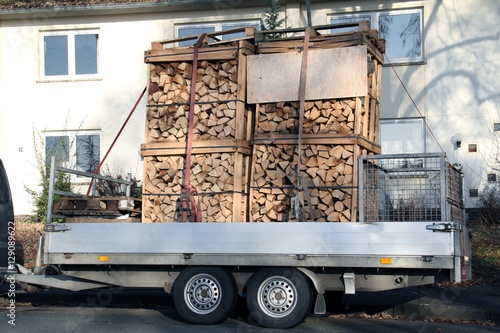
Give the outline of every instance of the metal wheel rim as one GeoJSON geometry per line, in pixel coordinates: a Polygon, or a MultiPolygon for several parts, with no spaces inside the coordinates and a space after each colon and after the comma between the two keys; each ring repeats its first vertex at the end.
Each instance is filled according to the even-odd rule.
{"type": "Polygon", "coordinates": [[[220,303],[221,299],[221,290],[219,282],[212,276],[207,274],[199,274],[192,277],[185,286],[184,291],[184,296],[185,302],[192,311],[198,314],[206,314],[210,313],[216,309],[220,303]]]}
{"type": "Polygon", "coordinates": [[[297,291],[295,285],[287,278],[280,276],[274,276],[265,280],[260,286],[258,292],[258,303],[262,310],[270,316],[274,318],[279,318],[287,316],[294,310],[297,303],[297,291]]]}

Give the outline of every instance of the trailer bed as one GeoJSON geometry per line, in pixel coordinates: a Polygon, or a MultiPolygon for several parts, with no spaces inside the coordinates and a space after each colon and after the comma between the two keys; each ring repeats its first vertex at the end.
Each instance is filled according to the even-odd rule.
{"type": "Polygon", "coordinates": [[[454,232],[438,232],[426,229],[430,222],[329,223],[305,223],[119,223],[77,223],[56,225],[54,229],[63,231],[47,231],[45,245],[45,263],[54,265],[65,264],[87,265],[100,264],[133,265],[266,265],[352,267],[444,268],[452,269],[455,254],[454,232]]]}

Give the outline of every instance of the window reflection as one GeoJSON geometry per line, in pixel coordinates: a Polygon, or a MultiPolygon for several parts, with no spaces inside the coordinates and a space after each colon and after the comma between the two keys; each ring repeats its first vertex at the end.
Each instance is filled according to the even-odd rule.
{"type": "Polygon", "coordinates": [[[423,119],[394,119],[392,120],[381,120],[380,125],[380,140],[383,154],[419,153],[425,153],[424,145],[425,141],[424,134],[423,119]]]}

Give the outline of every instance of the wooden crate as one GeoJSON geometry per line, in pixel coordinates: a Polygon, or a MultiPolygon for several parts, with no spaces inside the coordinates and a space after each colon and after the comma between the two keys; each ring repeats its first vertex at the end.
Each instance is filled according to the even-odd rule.
{"type": "MultiPolygon", "coordinates": [[[[146,139],[141,151],[144,157],[143,220],[150,222],[177,221],[178,205],[184,178],[189,169],[190,185],[199,192],[204,221],[281,221],[299,219],[292,211],[291,198],[298,198],[303,209],[300,219],[315,221],[355,221],[357,213],[357,159],[360,154],[380,153],[378,142],[381,67],[383,62],[383,44],[367,22],[353,24],[359,26],[359,32],[336,34],[320,34],[314,29],[308,45],[310,52],[304,52],[304,37],[294,36],[281,40],[266,41],[263,35],[256,35],[261,41],[254,43],[254,29],[244,29],[245,37],[235,40],[214,42],[210,39],[225,32],[210,33],[198,51],[198,67],[193,69],[194,47],[164,47],[182,40],[197,41],[192,37],[153,43],[145,58],[149,70],[146,139]],[[189,103],[193,70],[197,73],[193,129],[192,164],[186,167],[189,103]],[[304,54],[312,59],[304,95],[298,93],[302,75],[309,69],[300,70],[304,54]],[[299,178],[295,169],[301,151],[299,178]],[[217,162],[213,166],[213,160],[224,160],[228,163],[217,162]]],[[[304,29],[287,29],[300,34],[304,29]]]]}
{"type": "Polygon", "coordinates": [[[334,135],[326,135],[321,138],[313,134],[308,134],[302,139],[300,148],[301,152],[299,182],[297,178],[297,171],[299,143],[296,135],[282,135],[271,138],[257,137],[253,148],[250,199],[250,217],[252,221],[265,222],[278,222],[299,220],[304,221],[320,221],[337,222],[356,221],[357,216],[358,172],[358,155],[380,153],[380,146],[359,137],[341,137],[334,135]],[[291,211],[292,199],[299,195],[303,215],[299,217],[291,211]]]}
{"type": "Polygon", "coordinates": [[[261,37],[257,32],[257,55],[248,57],[248,102],[256,105],[250,200],[252,221],[356,221],[358,200],[358,157],[363,154],[380,153],[379,137],[379,119],[380,89],[384,44],[378,38],[376,31],[370,30],[368,22],[352,24],[358,26],[359,31],[339,34],[317,33],[321,29],[328,30],[335,26],[312,28],[310,38],[306,39],[303,34],[305,29],[286,29],[278,32],[296,34],[280,40],[265,40],[265,31],[261,37]],[[293,205],[301,208],[295,212],[293,205]],[[283,64],[288,66],[283,71],[283,64]],[[309,52],[304,53],[306,46],[309,52]]]}
{"type": "Polygon", "coordinates": [[[223,140],[197,141],[193,143],[192,163],[190,168],[186,168],[185,163],[186,148],[178,143],[163,143],[143,144],[142,149],[144,161],[143,194],[143,222],[174,222],[179,221],[179,201],[186,170],[190,170],[190,186],[198,192],[197,198],[200,202],[203,222],[217,221],[226,222],[242,222],[247,220],[248,188],[248,182],[250,162],[250,144],[246,141],[230,140],[223,140]]]}
{"type": "MultiPolygon", "coordinates": [[[[194,111],[193,140],[215,140],[228,139],[249,140],[251,135],[254,107],[246,104],[246,59],[248,55],[254,54],[255,48],[251,42],[253,38],[253,28],[241,29],[247,36],[237,40],[218,42],[210,42],[211,33],[198,51],[197,79],[194,111]]],[[[151,43],[153,48],[145,53],[145,60],[149,69],[148,94],[146,128],[146,143],[161,142],[185,142],[187,138],[188,121],[194,53],[192,47],[164,47],[186,39],[197,42],[193,37],[151,43]]]]}
{"type": "Polygon", "coordinates": [[[194,50],[192,46],[175,47],[174,43],[187,40],[196,43],[198,36],[151,43],[153,48],[145,53],[145,61],[149,67],[148,96],[145,143],[141,146],[144,159],[143,198],[143,222],[171,222],[179,220],[179,201],[187,173],[189,172],[190,186],[198,192],[203,222],[211,221],[238,222],[247,220],[249,159],[251,149],[249,141],[253,134],[254,106],[246,103],[247,56],[255,52],[253,41],[254,28],[248,28],[208,34],[197,52],[198,65],[194,69],[194,50]],[[195,69],[197,74],[194,113],[193,131],[188,134],[192,75],[195,69]],[[244,31],[244,37],[227,41],[214,41],[215,36],[244,31]],[[187,154],[191,154],[192,164],[185,166],[187,154]],[[188,149],[188,141],[193,143],[188,149]]]}
{"type": "MultiPolygon", "coordinates": [[[[347,99],[307,101],[304,104],[303,128],[302,133],[307,134],[337,134],[341,136],[361,136],[372,142],[378,142],[378,122],[379,118],[377,104],[375,102],[372,109],[368,103],[370,103],[370,99],[356,97],[347,99]]],[[[256,122],[255,135],[293,134],[297,134],[299,130],[299,102],[294,101],[290,102],[282,102],[257,104],[257,117],[256,122]]]]}

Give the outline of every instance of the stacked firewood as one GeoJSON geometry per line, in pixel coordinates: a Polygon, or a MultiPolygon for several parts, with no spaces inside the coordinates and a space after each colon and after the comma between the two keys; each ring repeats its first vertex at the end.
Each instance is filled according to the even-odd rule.
{"type": "MultiPolygon", "coordinates": [[[[356,221],[357,209],[357,175],[359,154],[379,153],[378,132],[381,69],[383,60],[383,45],[374,31],[369,30],[369,23],[359,23],[359,32],[334,35],[317,34],[310,39],[309,49],[350,47],[363,44],[367,53],[367,93],[339,94],[329,92],[312,100],[301,101],[274,99],[272,91],[265,91],[270,97],[265,100],[248,102],[247,95],[248,78],[246,57],[255,53],[256,44],[260,53],[280,53],[295,52],[304,46],[302,37],[293,37],[276,41],[263,41],[255,44],[249,35],[241,40],[209,42],[205,41],[199,50],[199,62],[193,69],[193,47],[163,49],[164,42],[155,42],[145,57],[149,70],[148,95],[146,122],[146,143],[142,146],[144,159],[143,218],[145,222],[179,221],[181,192],[186,175],[190,176],[190,187],[198,191],[203,221],[259,221],[263,222],[284,221],[320,221],[339,222],[356,221]],[[188,133],[188,122],[192,84],[195,92],[193,133],[188,133]],[[195,152],[187,149],[188,135],[192,138],[195,152]],[[192,154],[192,165],[186,165],[186,154],[192,154]],[[197,75],[196,83],[191,82],[194,69],[197,75]]],[[[361,60],[364,75],[364,54],[361,60]]]]}
{"type": "MultiPolygon", "coordinates": [[[[190,187],[197,190],[198,194],[195,198],[200,204],[202,213],[203,221],[231,221],[233,212],[234,192],[243,192],[244,188],[236,188],[234,168],[235,164],[235,153],[212,153],[210,154],[199,154],[193,155],[192,164],[190,172],[190,187]]],[[[168,156],[145,157],[144,187],[143,192],[145,199],[145,204],[143,208],[143,214],[145,222],[167,221],[174,221],[178,220],[180,194],[186,170],[184,157],[179,155],[168,156]]],[[[244,195],[241,200],[246,200],[244,195]]]]}
{"type": "MultiPolygon", "coordinates": [[[[143,217],[144,222],[168,222],[179,221],[181,213],[180,203],[188,175],[190,192],[195,192],[194,200],[201,209],[201,218],[203,222],[215,221],[226,222],[247,220],[249,157],[251,150],[248,142],[252,130],[248,123],[254,118],[253,107],[245,104],[246,84],[246,56],[253,53],[254,46],[246,40],[249,36],[243,39],[219,43],[203,43],[198,52],[198,63],[193,67],[194,52],[192,47],[163,48],[162,44],[176,41],[154,42],[152,50],[147,51],[145,59],[149,69],[148,96],[146,120],[146,143],[141,146],[144,158],[143,217]],[[195,89],[193,111],[194,115],[192,132],[188,134],[192,88],[193,84],[195,89]],[[189,153],[192,163],[186,166],[186,157],[189,153]],[[196,73],[196,83],[192,82],[194,69],[196,73]],[[186,145],[188,141],[192,142],[191,146],[186,145]]],[[[244,33],[251,35],[253,30],[244,33]]]]}
{"type": "MultiPolygon", "coordinates": [[[[312,34],[308,46],[311,55],[314,50],[353,47],[366,44],[367,77],[367,94],[356,94],[361,91],[354,87],[347,93],[338,93],[326,90],[324,99],[296,101],[283,101],[282,95],[273,103],[273,94],[251,95],[257,104],[251,179],[250,214],[252,221],[272,222],[289,221],[309,221],[348,222],[357,220],[358,170],[358,157],[362,154],[381,153],[378,143],[378,131],[381,69],[383,61],[384,43],[379,39],[376,31],[370,30],[369,22],[359,22],[357,32],[334,34],[312,34]]],[[[264,40],[258,44],[258,52],[264,54],[280,54],[293,53],[305,48],[303,37],[290,36],[281,40],[264,40]]],[[[267,62],[278,64],[277,57],[267,57],[267,62]]],[[[301,67],[302,73],[307,73],[308,68],[301,67]]],[[[348,81],[345,85],[349,87],[354,82],[348,81]]],[[[307,87],[313,91],[320,87],[307,87]]],[[[283,59],[293,59],[284,55],[283,59]]],[[[358,64],[364,66],[362,59],[358,64]]]]}
{"type": "MultiPolygon", "coordinates": [[[[316,134],[329,133],[348,135],[354,134],[355,122],[354,124],[356,103],[354,99],[340,100],[308,101],[304,103],[304,112],[303,133],[312,133],[316,134]]],[[[299,124],[299,102],[279,102],[277,103],[271,103],[261,104],[258,110],[258,117],[256,131],[257,134],[264,133],[297,133],[299,124]]]]}
{"type": "Polygon", "coordinates": [[[304,212],[308,214],[305,218],[309,221],[350,221],[353,202],[352,198],[354,181],[355,151],[354,145],[302,145],[301,164],[299,174],[300,179],[297,179],[298,145],[256,145],[255,150],[252,178],[252,204],[251,213],[253,221],[288,221],[294,219],[291,209],[291,201],[295,195],[300,195],[300,203],[304,212]]]}
{"type": "MultiPolygon", "coordinates": [[[[194,123],[193,140],[203,140],[236,138],[236,119],[238,84],[238,64],[236,60],[227,61],[202,61],[198,64],[194,113],[194,123]]],[[[148,103],[149,107],[147,113],[147,142],[170,141],[185,141],[187,136],[189,107],[191,87],[192,64],[185,62],[173,62],[171,63],[151,65],[148,103]]]]}

